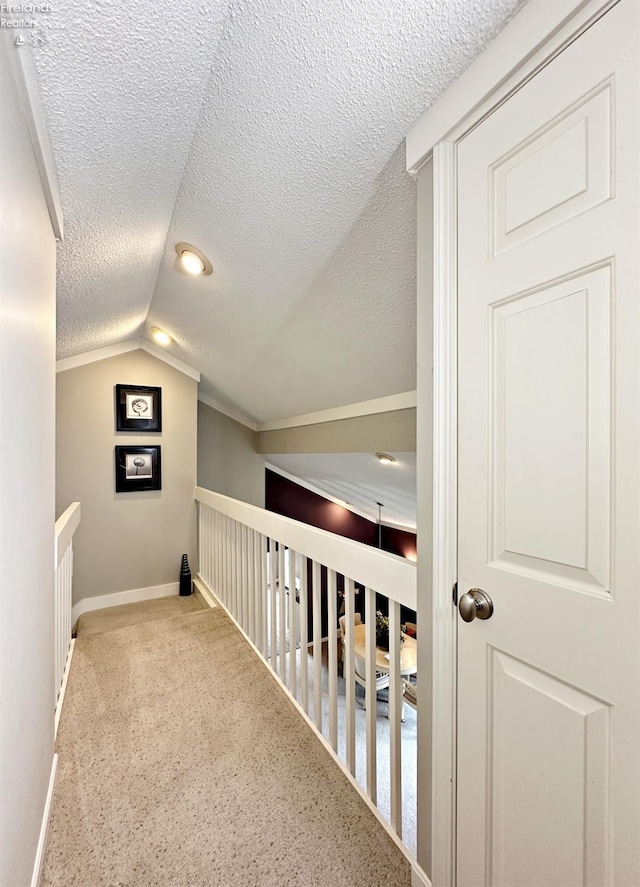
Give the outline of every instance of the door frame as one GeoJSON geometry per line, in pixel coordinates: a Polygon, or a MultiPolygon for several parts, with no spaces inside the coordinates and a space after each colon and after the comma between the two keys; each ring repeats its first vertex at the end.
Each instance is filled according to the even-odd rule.
{"type": "Polygon", "coordinates": [[[418,425],[432,419],[432,441],[418,446],[418,479],[431,478],[432,494],[429,506],[418,504],[418,528],[432,525],[431,556],[418,558],[418,615],[421,633],[431,638],[431,645],[419,645],[418,673],[431,677],[431,707],[420,707],[420,726],[418,780],[418,867],[429,876],[433,887],[456,887],[456,795],[457,609],[452,603],[457,577],[457,148],[460,141],[620,0],[530,0],[488,48],[436,104],[415,125],[407,136],[407,171],[430,179],[430,187],[422,190],[423,195],[433,195],[433,206],[427,209],[418,205],[419,221],[427,211],[433,214],[433,226],[418,226],[418,315],[424,320],[432,311],[433,341],[418,335],[418,425]],[[433,252],[433,264],[421,261],[420,256],[433,252]],[[430,411],[430,417],[420,417],[421,406],[430,411]],[[429,391],[430,374],[423,369],[433,367],[433,377],[429,391]]]}

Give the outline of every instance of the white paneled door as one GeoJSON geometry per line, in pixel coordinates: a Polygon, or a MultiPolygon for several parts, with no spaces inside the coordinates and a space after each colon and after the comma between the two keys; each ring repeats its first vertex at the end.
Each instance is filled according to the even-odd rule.
{"type": "MultiPolygon", "coordinates": [[[[459,596],[477,586],[494,602],[490,619],[458,620],[458,720],[457,887],[630,887],[640,882],[640,277],[639,2],[622,0],[460,143],[458,152],[459,506],[459,596]]],[[[466,597],[462,605],[473,615],[476,605],[466,597]]]]}

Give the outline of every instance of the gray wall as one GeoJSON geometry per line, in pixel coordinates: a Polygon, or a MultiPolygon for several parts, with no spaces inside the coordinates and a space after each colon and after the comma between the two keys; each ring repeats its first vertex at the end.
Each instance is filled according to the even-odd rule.
{"type": "Polygon", "coordinates": [[[413,452],[416,448],[416,409],[405,409],[285,429],[258,432],[257,449],[263,453],[336,453],[385,451],[394,452],[413,452]]]}
{"type": "Polygon", "coordinates": [[[143,351],[138,350],[59,373],[57,379],[57,473],[56,512],[58,516],[73,500],[82,502],[82,520],[74,539],[74,601],[111,593],[178,582],[181,554],[187,552],[193,572],[196,566],[196,515],[193,494],[196,478],[197,383],[193,379],[143,351]],[[162,433],[115,433],[114,387],[117,383],[158,386],[162,388],[162,433]],[[115,494],[114,449],[116,444],[161,445],[162,490],[115,494]]]}
{"type": "Polygon", "coordinates": [[[55,413],[55,241],[39,176],[9,64],[9,54],[21,51],[9,46],[10,33],[0,33],[0,59],[0,202],[2,218],[0,233],[0,463],[3,472],[0,506],[0,885],[27,885],[31,882],[53,758],[54,704],[54,453],[55,413]]]}
{"type": "Polygon", "coordinates": [[[203,403],[198,401],[198,485],[260,507],[264,507],[265,497],[265,457],[256,452],[256,433],[243,425],[203,403]]]}

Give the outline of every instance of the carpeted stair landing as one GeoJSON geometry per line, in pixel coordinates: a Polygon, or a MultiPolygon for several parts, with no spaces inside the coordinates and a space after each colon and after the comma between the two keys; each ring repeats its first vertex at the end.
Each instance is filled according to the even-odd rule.
{"type": "Polygon", "coordinates": [[[42,885],[132,887],[274,887],[409,886],[411,879],[408,863],[222,610],[198,608],[177,616],[159,606],[153,619],[130,625],[85,633],[80,624],[57,742],[59,763],[42,885]]]}

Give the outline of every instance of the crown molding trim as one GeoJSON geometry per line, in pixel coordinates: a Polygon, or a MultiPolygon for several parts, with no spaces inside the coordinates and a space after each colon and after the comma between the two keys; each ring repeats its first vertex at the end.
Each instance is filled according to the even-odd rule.
{"type": "Polygon", "coordinates": [[[129,340],[67,358],[61,359],[56,362],[56,373],[62,372],[133,351],[142,350],[188,376],[198,382],[200,381],[200,372],[182,361],[144,339],[139,338],[129,340]]]}
{"type": "Polygon", "coordinates": [[[200,371],[190,365],[175,357],[168,352],[158,346],[143,339],[140,339],[140,348],[144,351],[169,365],[193,379],[199,383],[201,378],[200,371]]]}
{"type": "Polygon", "coordinates": [[[382,413],[414,408],[417,404],[417,396],[415,390],[316,412],[283,419],[257,423],[257,428],[259,432],[285,429],[382,413]]]}
{"type": "Polygon", "coordinates": [[[223,414],[253,431],[257,431],[258,427],[257,423],[246,416],[242,413],[226,406],[213,398],[199,392],[198,395],[198,400],[213,409],[223,414]]]}
{"type": "Polygon", "coordinates": [[[4,50],[8,55],[17,89],[18,96],[27,128],[44,194],[54,235],[57,241],[63,241],[64,226],[58,179],[53,152],[41,102],[36,70],[31,47],[27,44],[18,47],[12,44],[15,38],[24,33],[20,30],[8,30],[4,37],[4,50]]]}

